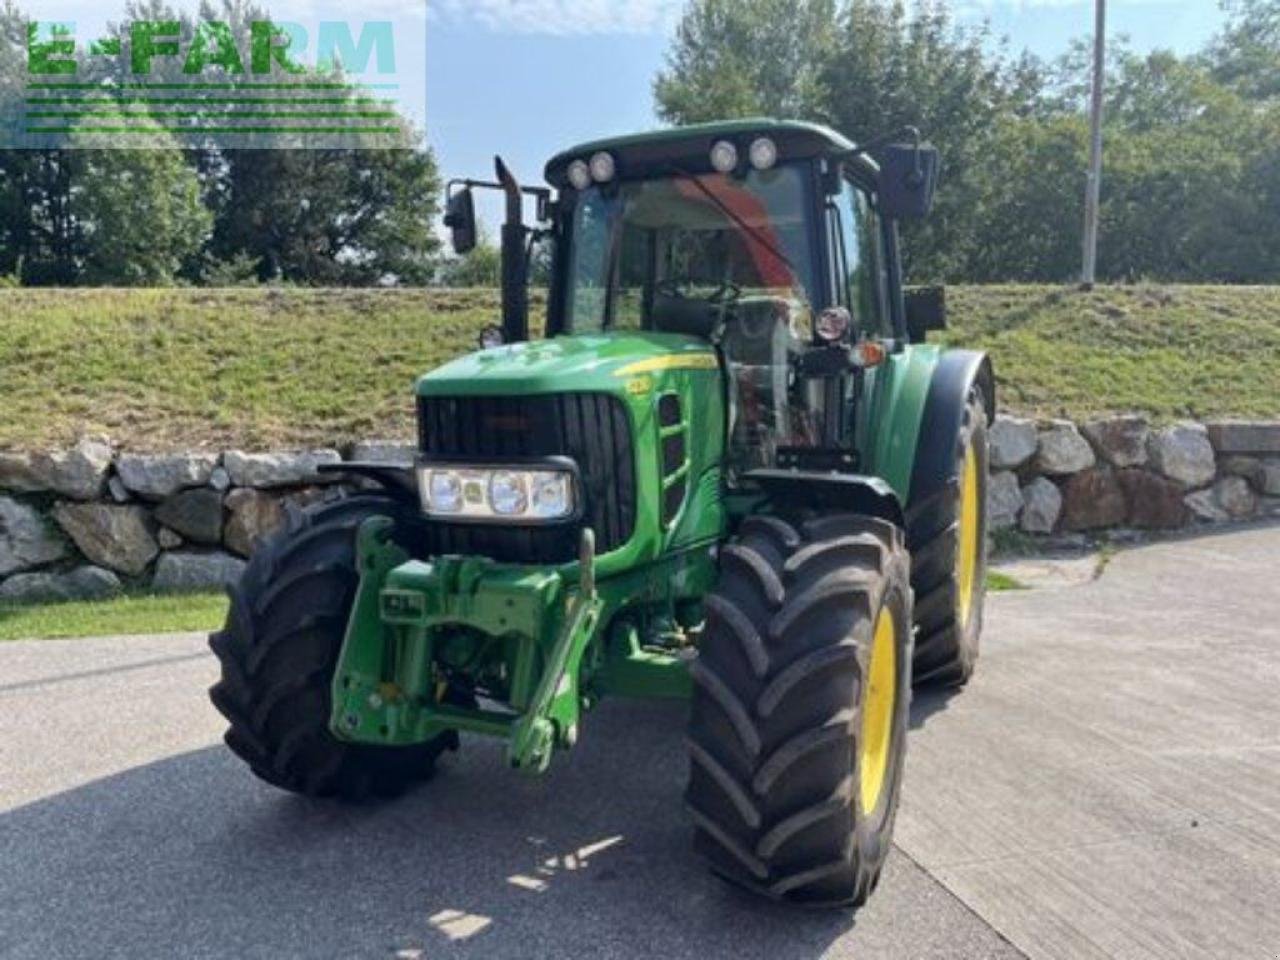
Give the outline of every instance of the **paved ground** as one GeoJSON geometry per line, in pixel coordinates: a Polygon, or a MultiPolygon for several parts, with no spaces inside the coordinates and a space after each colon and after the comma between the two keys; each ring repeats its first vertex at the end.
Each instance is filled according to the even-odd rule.
{"type": "Polygon", "coordinates": [[[788,911],[739,895],[707,876],[689,854],[679,795],[684,770],[679,709],[645,704],[607,704],[591,719],[578,750],[539,782],[507,774],[495,747],[473,740],[434,782],[393,806],[343,809],[287,797],[258,784],[218,745],[221,726],[202,696],[215,671],[199,637],[0,644],[0,957],[414,957],[911,958],[1205,958],[1277,960],[1280,947],[1280,530],[1272,527],[1122,553],[1096,584],[991,597],[980,676],[962,696],[917,701],[897,850],[875,899],[856,916],[788,911]]]}

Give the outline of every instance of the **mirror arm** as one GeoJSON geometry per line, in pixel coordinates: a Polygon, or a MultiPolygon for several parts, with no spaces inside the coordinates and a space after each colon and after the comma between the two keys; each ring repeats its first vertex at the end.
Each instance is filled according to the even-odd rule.
{"type": "MultiPolygon", "coordinates": [[[[519,186],[519,193],[535,198],[537,202],[537,213],[539,222],[546,222],[554,211],[553,194],[551,188],[530,186],[519,186]]],[[[506,191],[505,185],[500,182],[478,180],[469,178],[458,178],[448,181],[446,189],[451,192],[456,185],[471,189],[480,189],[506,191]]]]}
{"type": "Polygon", "coordinates": [[[851,159],[858,156],[870,154],[882,147],[906,137],[909,138],[916,152],[917,162],[916,176],[923,176],[919,158],[922,144],[922,136],[918,127],[906,125],[891,132],[872,139],[864,143],[857,144],[851,149],[842,154],[841,159],[851,159]]]}

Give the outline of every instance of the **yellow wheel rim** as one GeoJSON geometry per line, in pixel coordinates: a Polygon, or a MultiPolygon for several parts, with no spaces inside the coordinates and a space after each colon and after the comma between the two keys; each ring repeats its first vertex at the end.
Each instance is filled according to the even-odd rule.
{"type": "Polygon", "coordinates": [[[968,627],[977,585],[977,573],[980,543],[978,457],[974,447],[970,446],[966,455],[960,500],[959,539],[956,564],[957,602],[958,627],[963,630],[968,627]]]}
{"type": "Polygon", "coordinates": [[[896,626],[892,613],[886,608],[881,610],[876,622],[870,663],[863,700],[858,763],[861,807],[864,814],[869,815],[879,807],[887,772],[897,691],[896,626]]]}

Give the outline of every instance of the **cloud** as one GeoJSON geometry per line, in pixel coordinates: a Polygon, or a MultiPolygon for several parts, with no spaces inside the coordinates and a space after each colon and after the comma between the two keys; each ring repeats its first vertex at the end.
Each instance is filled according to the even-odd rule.
{"type": "MultiPolygon", "coordinates": [[[[312,22],[324,20],[358,23],[371,20],[389,20],[399,23],[421,23],[427,14],[429,0],[363,0],[356,6],[345,0],[254,0],[253,6],[265,11],[268,16],[281,21],[312,22]]],[[[126,22],[130,19],[125,8],[125,0],[110,0],[94,2],[90,0],[39,0],[38,9],[40,19],[48,21],[98,22],[109,19],[116,22],[126,22]]],[[[180,15],[198,18],[201,5],[200,0],[168,0],[168,6],[180,15]]],[[[220,5],[215,2],[214,9],[219,11],[220,5]]]]}
{"type": "Polygon", "coordinates": [[[354,7],[346,0],[255,0],[255,4],[277,20],[293,19],[299,21],[336,20],[351,20],[355,22],[370,20],[391,20],[397,22],[419,22],[427,16],[429,0],[364,0],[354,7]]]}
{"type": "MultiPolygon", "coordinates": [[[[1093,9],[1093,0],[962,0],[955,5],[955,9],[961,14],[1026,13],[1037,9],[1075,7],[1093,9]]],[[[1146,6],[1156,4],[1171,5],[1171,0],[1124,0],[1123,7],[1146,6]]]]}
{"type": "Polygon", "coordinates": [[[473,23],[498,32],[513,33],[536,33],[560,35],[607,34],[646,34],[665,31],[676,21],[683,7],[683,0],[429,0],[429,16],[434,19],[458,23],[473,23]]]}

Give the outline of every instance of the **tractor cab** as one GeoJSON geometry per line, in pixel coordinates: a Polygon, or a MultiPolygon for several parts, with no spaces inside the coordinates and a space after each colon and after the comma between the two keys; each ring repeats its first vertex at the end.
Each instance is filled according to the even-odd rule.
{"type": "MultiPolygon", "coordinates": [[[[808,124],[747,120],[588,143],[560,154],[547,165],[546,177],[557,193],[535,188],[542,225],[531,231],[509,221],[503,236],[512,243],[504,259],[521,261],[531,234],[552,244],[553,276],[546,331],[548,337],[648,331],[700,338],[718,350],[727,378],[728,440],[723,474],[730,485],[750,470],[777,466],[840,463],[856,445],[855,381],[860,370],[908,342],[907,316],[898,288],[897,220],[924,215],[932,198],[936,154],[918,145],[861,149],[832,131],[808,124]]],[[[450,191],[448,222],[464,250],[475,236],[470,190],[483,184],[463,182],[450,191]]],[[[486,345],[525,339],[524,296],[508,290],[503,328],[489,332],[486,345]]],[[[507,270],[503,277],[523,285],[520,270],[507,270]]],[[[514,181],[500,165],[500,182],[514,189],[514,181]]]]}
{"type": "Polygon", "coordinates": [[[809,192],[803,165],[749,169],[741,176],[720,173],[680,174],[616,184],[593,184],[576,196],[565,258],[561,332],[570,333],[633,329],[682,334],[705,339],[720,349],[729,378],[731,470],[772,464],[779,446],[816,445],[821,437],[821,394],[790,375],[798,358],[814,341],[815,303],[821,301],[817,256],[806,202],[809,192]]]}

